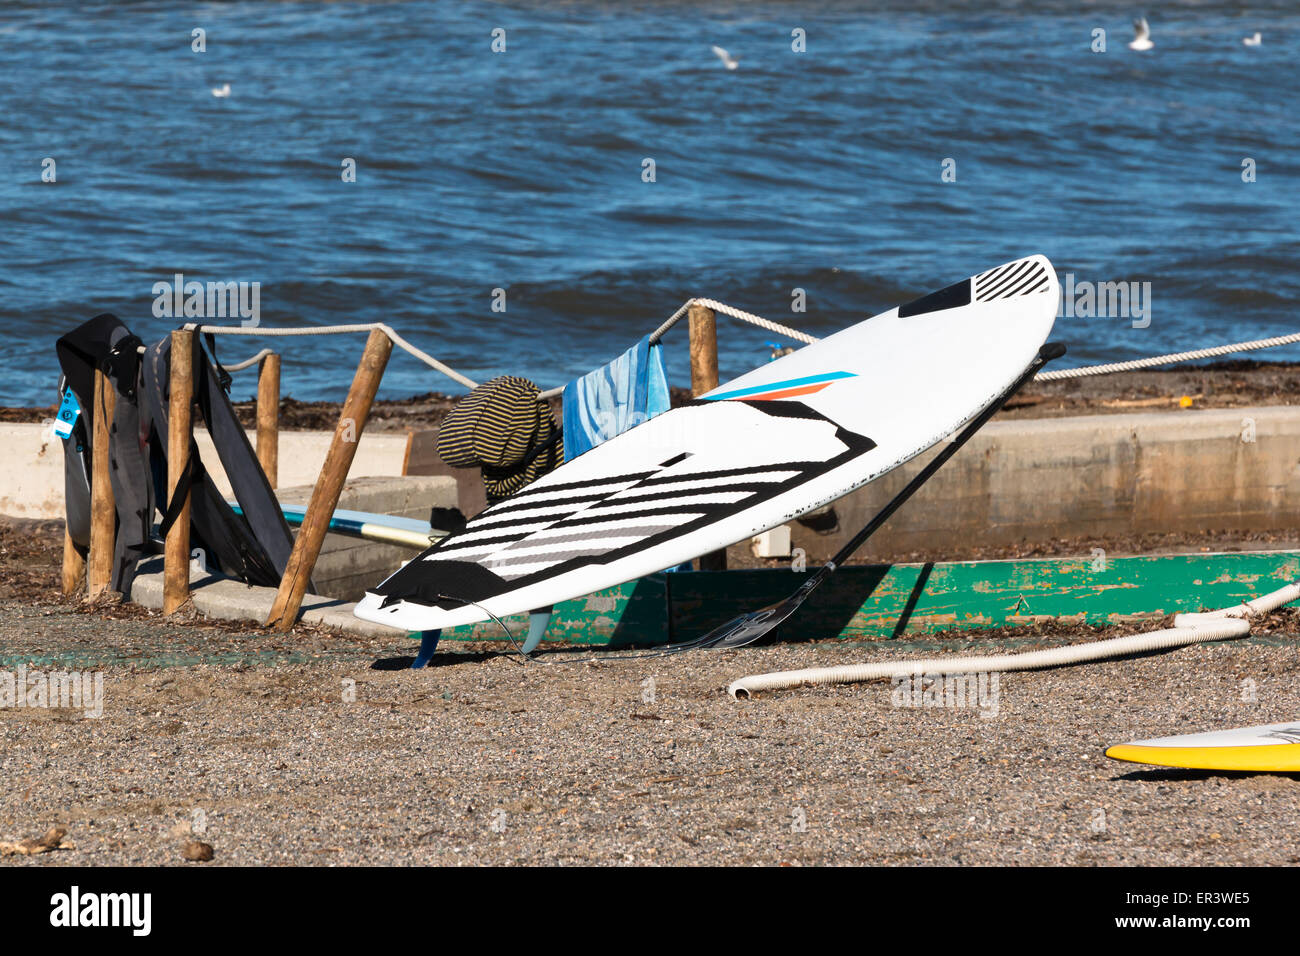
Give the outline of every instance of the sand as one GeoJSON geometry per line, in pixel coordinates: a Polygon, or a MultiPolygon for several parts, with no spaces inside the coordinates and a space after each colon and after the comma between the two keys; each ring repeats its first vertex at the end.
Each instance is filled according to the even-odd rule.
{"type": "MultiPolygon", "coordinates": [[[[0,792],[0,841],[18,841],[63,826],[74,849],[0,858],[0,865],[473,864],[1295,864],[1300,776],[1159,770],[1108,760],[1105,746],[1130,739],[1294,719],[1300,712],[1300,614],[1285,611],[1254,639],[1074,668],[1000,676],[995,708],[900,707],[888,683],[771,692],[739,703],[724,693],[727,682],[750,672],[873,660],[975,645],[963,640],[849,646],[824,642],[591,663],[523,664],[500,645],[444,644],[428,669],[408,670],[413,644],[300,628],[287,635],[225,625],[185,626],[131,606],[94,609],[56,599],[56,538],[28,531],[0,537],[6,572],[21,563],[30,575],[21,597],[0,590],[0,670],[74,668],[103,674],[102,717],[72,709],[0,708],[5,787],[0,792]],[[196,837],[215,848],[211,863],[185,862],[182,848],[196,837]]],[[[1098,638],[1097,629],[1057,629],[1045,638],[1006,632],[979,641],[977,650],[1098,638]]],[[[559,648],[545,655],[552,662],[591,656],[559,648]]]]}

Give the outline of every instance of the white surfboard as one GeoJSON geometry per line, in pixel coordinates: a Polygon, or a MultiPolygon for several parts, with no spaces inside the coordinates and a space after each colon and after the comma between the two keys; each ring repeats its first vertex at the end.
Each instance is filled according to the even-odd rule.
{"type": "Polygon", "coordinates": [[[1198,769],[1279,772],[1300,772],[1300,719],[1293,722],[1144,740],[1113,746],[1106,751],[1106,756],[1116,759],[1159,766],[1198,769]]]}
{"type": "Polygon", "coordinates": [[[986,408],[1028,368],[1052,328],[1058,305],[1058,280],[1046,257],[1034,256],[998,267],[862,322],[756,369],[687,404],[655,417],[583,454],[472,519],[463,531],[448,537],[374,588],[354,609],[359,618],[408,630],[429,630],[466,624],[543,607],[667,568],[758,534],[825,505],[893,469],[952,434],[986,408]]]}

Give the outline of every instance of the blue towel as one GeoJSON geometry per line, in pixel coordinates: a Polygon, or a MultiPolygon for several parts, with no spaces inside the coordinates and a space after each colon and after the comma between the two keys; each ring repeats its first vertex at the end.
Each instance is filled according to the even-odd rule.
{"type": "Polygon", "coordinates": [[[569,383],[563,391],[563,431],[565,460],[570,460],[636,425],[670,409],[669,394],[661,346],[651,346],[647,336],[612,362],[569,383]]]}

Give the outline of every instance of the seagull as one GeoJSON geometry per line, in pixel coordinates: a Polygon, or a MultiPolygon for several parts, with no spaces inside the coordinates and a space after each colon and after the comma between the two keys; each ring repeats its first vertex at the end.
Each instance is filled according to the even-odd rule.
{"type": "Polygon", "coordinates": [[[231,86],[229,83],[225,83],[220,87],[212,88],[211,93],[214,97],[221,98],[229,97],[231,93],[231,86]]]}
{"type": "Polygon", "coordinates": [[[1129,48],[1138,51],[1143,51],[1152,49],[1154,45],[1150,37],[1150,28],[1145,16],[1134,21],[1134,29],[1135,35],[1134,40],[1128,44],[1129,48]]]}
{"type": "Polygon", "coordinates": [[[737,70],[739,63],[739,59],[733,57],[724,49],[714,44],[711,48],[713,53],[719,58],[728,70],[737,70]]]}
{"type": "Polygon", "coordinates": [[[1262,42],[1262,38],[1261,33],[1257,31],[1250,37],[1243,38],[1242,43],[1247,46],[1260,46],[1262,42]]]}

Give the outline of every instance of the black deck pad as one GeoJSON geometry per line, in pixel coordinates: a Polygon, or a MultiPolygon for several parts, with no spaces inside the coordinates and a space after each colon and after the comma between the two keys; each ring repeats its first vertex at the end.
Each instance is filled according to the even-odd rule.
{"type": "Polygon", "coordinates": [[[492,571],[474,562],[446,560],[442,561],[417,559],[372,590],[386,598],[381,607],[409,600],[426,606],[453,609],[477,601],[482,601],[511,588],[510,584],[492,571]]]}

